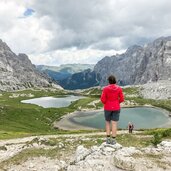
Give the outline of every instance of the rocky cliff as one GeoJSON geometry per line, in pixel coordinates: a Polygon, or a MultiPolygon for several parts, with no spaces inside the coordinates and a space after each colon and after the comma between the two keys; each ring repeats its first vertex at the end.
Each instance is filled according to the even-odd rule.
{"type": "Polygon", "coordinates": [[[143,47],[135,45],[129,48],[128,48],[126,52],[122,54],[104,58],[95,65],[94,70],[95,72],[101,76],[100,85],[105,85],[107,77],[111,74],[113,74],[117,77],[119,84],[123,85],[142,84],[149,82],[156,82],[159,80],[171,80],[171,37],[161,37],[153,42],[145,45],[143,47]]]}
{"type": "MultiPolygon", "coordinates": [[[[166,81],[166,80],[164,81],[160,80],[162,81],[147,83],[148,84],[144,84],[140,86],[138,86],[140,90],[140,94],[141,94],[143,98],[148,99],[157,99],[155,100],[164,99],[170,99],[171,101],[171,81],[166,81]]],[[[170,103],[171,105],[171,102],[170,103]]]]}
{"type": "Polygon", "coordinates": [[[0,40],[0,91],[9,91],[23,89],[33,87],[47,87],[51,86],[52,82],[53,81],[44,74],[41,74],[41,73],[37,71],[35,67],[28,58],[28,56],[24,54],[21,54],[17,55],[11,51],[11,50],[7,45],[6,43],[2,42],[2,40],[0,40]]]}

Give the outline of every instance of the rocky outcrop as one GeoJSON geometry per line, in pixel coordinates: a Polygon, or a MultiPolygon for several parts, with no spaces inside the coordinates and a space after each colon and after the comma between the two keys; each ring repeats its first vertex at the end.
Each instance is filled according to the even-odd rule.
{"type": "Polygon", "coordinates": [[[114,74],[117,77],[119,85],[145,84],[143,83],[152,82],[156,82],[160,80],[171,80],[171,37],[161,37],[153,42],[148,44],[143,47],[139,46],[136,45],[129,48],[128,48],[126,52],[122,54],[104,58],[95,65],[94,70],[97,73],[101,75],[100,85],[105,85],[107,80],[107,78],[110,74],[114,74]]]}
{"type": "Polygon", "coordinates": [[[157,81],[159,82],[155,82],[149,83],[139,86],[140,91],[140,95],[141,94],[143,98],[150,99],[171,99],[171,81],[157,81]]]}
{"type": "MultiPolygon", "coordinates": [[[[22,89],[34,87],[50,87],[52,83],[52,81],[48,76],[37,71],[34,65],[32,64],[27,55],[23,54],[16,55],[16,54],[12,52],[10,48],[8,47],[6,43],[2,42],[2,40],[0,40],[0,91],[9,91],[22,89]]],[[[58,86],[59,88],[61,87],[59,86],[58,86]]]]}
{"type": "Polygon", "coordinates": [[[165,170],[169,171],[171,168],[170,161],[171,163],[171,142],[164,141],[160,144],[159,144],[157,148],[150,147],[139,149],[138,149],[134,147],[123,147],[119,144],[113,145],[114,146],[106,145],[104,142],[100,147],[94,146],[89,150],[80,145],[77,149],[75,157],[75,163],[72,165],[68,166],[67,170],[69,171],[73,171],[78,170],[83,171],[87,170],[89,171],[114,170],[118,171],[123,170],[136,170],[134,171],[141,170],[147,171],[162,170],[160,171],[165,170]]]}
{"type": "MultiPolygon", "coordinates": [[[[90,148],[86,148],[82,145],[78,145],[74,155],[68,156],[66,160],[54,157],[55,158],[51,158],[44,156],[30,157],[26,160],[25,158],[22,163],[12,164],[2,167],[7,171],[11,171],[18,170],[23,171],[38,170],[40,171],[53,170],[80,171],[108,171],[136,171],[140,170],[147,171],[154,171],[158,170],[163,171],[171,171],[171,141],[163,141],[155,147],[151,146],[143,148],[129,147],[125,147],[117,143],[114,145],[108,145],[105,143],[103,143],[99,146],[93,146],[90,148]]],[[[33,149],[37,149],[41,148],[45,149],[64,150],[64,144],[60,142],[54,146],[49,146],[47,142],[49,141],[48,138],[22,138],[24,139],[9,140],[5,143],[1,142],[0,145],[0,160],[1,162],[11,158],[22,151],[30,148],[33,149]],[[9,142],[14,142],[10,145],[9,142]],[[27,141],[30,139],[32,141],[27,141]]]]}

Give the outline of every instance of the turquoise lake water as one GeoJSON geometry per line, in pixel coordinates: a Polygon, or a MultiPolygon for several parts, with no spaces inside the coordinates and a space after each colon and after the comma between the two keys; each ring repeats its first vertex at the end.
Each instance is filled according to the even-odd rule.
{"type": "MultiPolygon", "coordinates": [[[[121,109],[120,118],[118,125],[119,128],[126,129],[127,127],[128,122],[132,122],[134,123],[135,129],[146,128],[153,128],[168,127],[168,123],[170,122],[171,124],[171,118],[168,117],[168,113],[164,110],[158,108],[146,107],[138,107],[134,108],[123,108],[121,109]]],[[[71,95],[73,96],[68,96],[59,98],[51,97],[45,97],[37,98],[26,100],[21,101],[22,103],[26,103],[35,104],[41,106],[45,108],[54,107],[56,108],[65,107],[69,106],[72,102],[78,100],[85,97],[81,96],[75,96],[71,95]]],[[[104,129],[105,126],[104,113],[101,109],[101,111],[82,112],[78,115],[72,118],[70,118],[71,122],[78,123],[78,124],[94,128],[97,128],[104,129]]]]}
{"type": "MultiPolygon", "coordinates": [[[[157,109],[159,108],[145,107],[138,107],[134,108],[122,108],[120,115],[120,119],[118,123],[118,128],[126,129],[129,121],[131,121],[134,125],[135,129],[146,128],[151,128],[168,127],[168,122],[170,121],[171,123],[171,120],[165,110],[157,109]]],[[[82,112],[81,111],[80,116],[76,116],[70,120],[72,121],[79,124],[90,127],[104,129],[105,126],[104,113],[103,111],[96,111],[92,112],[82,112]]]]}

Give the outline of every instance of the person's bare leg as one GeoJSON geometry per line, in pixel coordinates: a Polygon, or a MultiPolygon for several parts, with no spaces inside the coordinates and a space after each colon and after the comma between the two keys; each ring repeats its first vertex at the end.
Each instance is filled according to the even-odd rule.
{"type": "Polygon", "coordinates": [[[117,122],[115,121],[111,121],[112,123],[112,137],[116,137],[117,133],[117,122]]]}
{"type": "Polygon", "coordinates": [[[109,136],[110,136],[111,131],[110,130],[110,121],[106,121],[106,135],[109,136]]]}

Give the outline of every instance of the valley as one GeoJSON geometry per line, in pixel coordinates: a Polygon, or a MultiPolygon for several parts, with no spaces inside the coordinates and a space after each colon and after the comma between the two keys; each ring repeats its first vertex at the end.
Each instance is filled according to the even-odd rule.
{"type": "Polygon", "coordinates": [[[111,73],[116,73],[117,77],[122,78],[117,81],[122,87],[125,97],[125,101],[122,105],[123,108],[132,108],[145,106],[167,111],[166,116],[168,120],[168,126],[170,123],[171,101],[171,94],[170,67],[169,63],[170,55],[169,47],[170,37],[166,38],[161,38],[148,45],[149,49],[135,46],[128,49],[126,53],[118,56],[106,57],[97,63],[93,69],[84,70],[80,72],[69,75],[58,84],[53,77],[51,78],[45,73],[40,73],[25,54],[15,55],[4,42],[0,41],[0,71],[1,69],[0,78],[0,147],[0,170],[5,171],[11,171],[18,170],[22,171],[27,170],[61,170],[73,171],[77,170],[84,171],[85,169],[97,167],[98,162],[100,170],[108,169],[123,170],[136,170],[143,167],[144,171],[151,169],[154,170],[158,169],[163,170],[171,170],[171,155],[170,157],[171,146],[170,142],[171,136],[170,126],[157,127],[152,129],[142,128],[144,129],[135,129],[132,135],[128,133],[127,128],[118,131],[117,142],[116,146],[106,146],[104,142],[105,140],[105,132],[104,127],[97,129],[87,128],[80,124],[76,124],[77,129],[71,129],[74,124],[70,122],[68,127],[64,121],[65,128],[57,124],[68,116],[72,118],[73,113],[97,111],[102,110],[103,106],[99,99],[104,85],[106,84],[106,77],[111,73]],[[44,103],[48,104],[48,99],[62,98],[64,102],[67,97],[73,96],[81,96],[85,98],[70,101],[66,106],[48,106],[44,107],[39,104],[21,103],[26,100],[31,100],[39,98],[44,98],[44,103]],[[122,61],[126,67],[132,58],[136,58],[134,65],[128,66],[126,70],[113,67],[115,62],[122,61]],[[166,59],[162,64],[166,69],[161,69],[158,64],[161,57],[166,59]],[[158,69],[150,67],[154,62],[158,69]],[[147,57],[153,61],[149,63],[145,60],[147,57]],[[135,67],[139,66],[136,73],[132,67],[137,68],[135,67]],[[137,57],[142,57],[142,61],[137,59],[137,57]],[[147,162],[145,166],[139,163],[147,162]],[[59,85],[62,81],[64,86],[59,85]],[[149,55],[149,51],[154,52],[149,55]],[[163,161],[159,162],[158,158],[163,161]],[[159,50],[161,54],[158,56],[159,50]],[[104,163],[107,159],[108,163],[104,163]]]}

